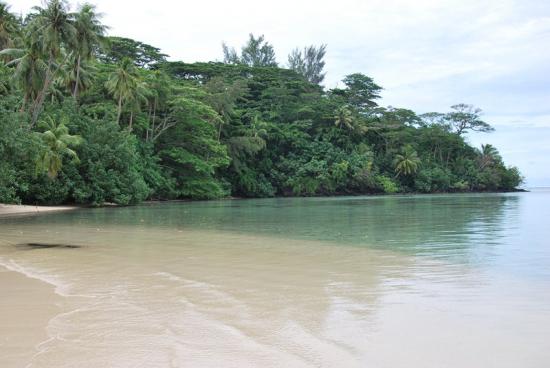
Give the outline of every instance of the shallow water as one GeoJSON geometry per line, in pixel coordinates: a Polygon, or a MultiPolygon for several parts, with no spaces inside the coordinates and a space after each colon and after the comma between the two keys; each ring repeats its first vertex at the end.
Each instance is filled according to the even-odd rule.
{"type": "MultiPolygon", "coordinates": [[[[61,312],[49,320],[47,327],[48,339],[37,346],[35,354],[24,363],[29,367],[205,367],[542,367],[550,360],[550,233],[550,191],[536,191],[532,193],[248,200],[152,204],[135,207],[97,209],[0,220],[0,265],[54,285],[62,302],[57,302],[61,312]]],[[[11,355],[7,347],[0,357],[11,355]]]]}

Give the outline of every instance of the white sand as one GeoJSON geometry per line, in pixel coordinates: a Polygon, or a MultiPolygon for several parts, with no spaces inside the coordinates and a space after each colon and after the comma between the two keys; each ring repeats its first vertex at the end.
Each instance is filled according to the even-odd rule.
{"type": "Polygon", "coordinates": [[[42,213],[72,210],[80,208],[76,206],[42,206],[22,205],[4,204],[0,204],[0,217],[5,216],[17,215],[26,214],[38,214],[42,213]]]}

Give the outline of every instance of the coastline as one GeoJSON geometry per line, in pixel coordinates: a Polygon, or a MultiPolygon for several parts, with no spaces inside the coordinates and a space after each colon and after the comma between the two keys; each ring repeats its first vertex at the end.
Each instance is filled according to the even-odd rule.
{"type": "MultiPolygon", "coordinates": [[[[531,192],[534,188],[516,188],[512,190],[486,191],[463,191],[441,192],[431,192],[427,193],[421,192],[372,193],[337,193],[330,195],[313,195],[309,196],[277,195],[270,197],[246,197],[230,196],[218,198],[206,199],[193,199],[189,198],[179,199],[147,199],[141,202],[130,205],[120,205],[108,202],[94,207],[123,207],[144,204],[201,202],[206,201],[229,200],[243,200],[273,198],[277,198],[281,199],[288,198],[315,198],[334,197],[389,196],[412,195],[437,195],[470,194],[491,194],[514,193],[531,192]]],[[[76,210],[89,207],[85,205],[57,205],[53,206],[37,205],[13,204],[8,204],[0,203],[0,218],[5,217],[10,217],[22,215],[33,215],[56,212],[76,210]]]]}
{"type": "Polygon", "coordinates": [[[77,206],[41,206],[27,205],[5,204],[0,204],[0,218],[3,217],[23,215],[29,215],[47,213],[65,211],[74,210],[82,207],[77,206]]]}

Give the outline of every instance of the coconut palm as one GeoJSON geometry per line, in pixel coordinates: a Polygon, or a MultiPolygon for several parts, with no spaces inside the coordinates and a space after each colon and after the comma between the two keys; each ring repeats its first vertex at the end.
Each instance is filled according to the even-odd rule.
{"type": "Polygon", "coordinates": [[[76,30],[73,23],[73,14],[68,12],[68,7],[65,1],[61,0],[51,0],[46,3],[44,8],[38,7],[33,7],[35,14],[29,24],[29,35],[32,40],[32,45],[40,50],[47,60],[47,67],[42,89],[33,103],[33,107],[32,124],[36,123],[49,88],[55,77],[58,71],[64,62],[60,60],[63,53],[72,51],[75,45],[76,30]]]}
{"type": "Polygon", "coordinates": [[[95,6],[85,3],[75,15],[74,23],[74,27],[76,31],[75,43],[70,65],[73,70],[71,74],[74,78],[72,94],[76,101],[78,95],[78,91],[87,86],[86,82],[82,80],[82,75],[86,70],[84,63],[89,62],[93,57],[94,51],[100,46],[107,27],[101,24],[100,20],[101,14],[95,13],[95,6]]]}
{"type": "Polygon", "coordinates": [[[147,103],[148,100],[152,95],[146,83],[142,81],[138,81],[136,88],[131,96],[127,100],[125,105],[130,111],[130,116],[129,123],[128,127],[130,131],[133,129],[133,121],[134,113],[140,112],[142,105],[147,103]]]}
{"type": "Polygon", "coordinates": [[[15,40],[19,31],[19,24],[17,19],[9,10],[10,6],[3,2],[0,2],[0,50],[8,48],[13,48],[15,45],[15,40]]]}
{"type": "Polygon", "coordinates": [[[354,130],[354,118],[352,112],[348,106],[346,105],[339,107],[335,112],[334,120],[335,125],[340,128],[344,127],[350,130],[354,130]]]}
{"type": "Polygon", "coordinates": [[[267,136],[268,132],[267,131],[268,123],[260,119],[258,114],[254,114],[250,122],[250,126],[249,130],[253,137],[257,138],[259,137],[263,139],[267,136]]]}
{"type": "Polygon", "coordinates": [[[171,89],[169,77],[163,72],[159,70],[155,70],[147,76],[146,82],[149,88],[147,96],[147,101],[149,112],[149,122],[150,126],[154,126],[158,110],[166,107],[166,104],[171,93],[171,89]]]}
{"type": "Polygon", "coordinates": [[[139,78],[137,70],[131,59],[125,58],[119,64],[105,84],[105,86],[109,92],[117,101],[118,110],[117,111],[117,122],[120,122],[120,118],[122,111],[123,104],[136,100],[135,95],[139,85],[139,78]]]}
{"type": "Polygon", "coordinates": [[[85,90],[91,86],[94,79],[94,74],[97,70],[93,63],[93,62],[83,59],[79,61],[75,60],[72,54],[69,63],[65,64],[60,72],[59,78],[66,89],[72,94],[73,98],[77,99],[78,92],[85,90]]]}
{"type": "Polygon", "coordinates": [[[502,159],[496,148],[490,144],[482,144],[480,153],[479,162],[480,167],[482,170],[487,167],[491,166],[495,163],[501,161],[502,159]]]}
{"type": "Polygon", "coordinates": [[[422,163],[416,151],[409,145],[408,145],[403,148],[402,153],[396,155],[394,159],[394,165],[396,176],[405,175],[407,176],[416,173],[418,166],[422,163]]]}
{"type": "Polygon", "coordinates": [[[0,56],[6,56],[11,60],[6,64],[9,66],[15,66],[15,70],[13,74],[13,79],[18,87],[23,91],[24,98],[21,111],[24,111],[28,102],[36,100],[43,86],[48,66],[37,49],[33,47],[29,40],[27,39],[23,48],[15,49],[5,49],[0,52],[0,56]]]}
{"type": "Polygon", "coordinates": [[[44,150],[39,156],[36,163],[37,172],[46,172],[51,179],[55,178],[62,167],[64,157],[67,156],[75,163],[79,162],[77,153],[69,147],[76,146],[81,143],[81,137],[74,135],[70,135],[67,127],[63,122],[59,123],[55,122],[51,117],[39,123],[39,127],[44,128],[45,132],[39,134],[45,146],[44,150]]]}

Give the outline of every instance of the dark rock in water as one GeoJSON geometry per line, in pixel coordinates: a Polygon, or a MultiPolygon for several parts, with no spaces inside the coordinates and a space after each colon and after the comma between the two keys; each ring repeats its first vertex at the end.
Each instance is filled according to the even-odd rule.
{"type": "Polygon", "coordinates": [[[72,249],[81,248],[81,245],[67,244],[45,243],[37,243],[31,242],[33,243],[24,243],[16,244],[15,247],[22,249],[29,249],[27,250],[38,249],[59,248],[72,249]]]}

